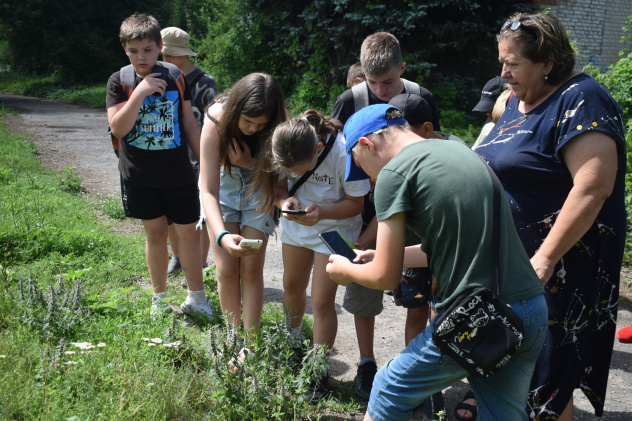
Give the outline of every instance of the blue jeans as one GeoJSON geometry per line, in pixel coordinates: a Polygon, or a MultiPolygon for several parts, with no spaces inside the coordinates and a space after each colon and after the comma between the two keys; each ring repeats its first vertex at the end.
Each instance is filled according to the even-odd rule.
{"type": "MultiPolygon", "coordinates": [[[[411,341],[407,348],[381,368],[375,377],[367,412],[375,420],[391,421],[396,420],[410,420],[413,409],[429,396],[450,386],[470,374],[449,357],[441,355],[439,350],[432,341],[435,319],[424,331],[411,341]]],[[[526,406],[531,377],[548,329],[548,312],[544,295],[538,295],[528,299],[511,304],[511,308],[523,319],[525,336],[522,345],[503,369],[490,378],[468,377],[469,382],[475,394],[478,405],[478,420],[527,420],[526,406]]]]}

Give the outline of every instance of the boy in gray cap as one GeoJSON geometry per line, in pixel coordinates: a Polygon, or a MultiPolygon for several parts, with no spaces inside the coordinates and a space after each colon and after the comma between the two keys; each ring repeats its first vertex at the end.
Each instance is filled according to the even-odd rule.
{"type": "MultiPolygon", "coordinates": [[[[186,82],[191,91],[191,103],[198,126],[201,131],[204,118],[204,111],[207,105],[211,103],[217,94],[217,89],[215,79],[204,72],[193,64],[190,58],[198,55],[190,49],[190,38],[187,32],[177,27],[169,27],[161,30],[163,46],[161,53],[165,62],[171,63],[177,66],[185,76],[186,82]]],[[[169,228],[169,240],[173,255],[168,267],[168,273],[170,274],[180,269],[181,265],[179,259],[179,245],[170,223],[169,228]]],[[[202,261],[205,266],[210,246],[210,241],[205,226],[202,228],[201,243],[202,261]]],[[[189,149],[189,155],[196,177],[199,175],[199,163],[189,149]]],[[[186,286],[186,277],[182,281],[182,286],[186,286]]]]}

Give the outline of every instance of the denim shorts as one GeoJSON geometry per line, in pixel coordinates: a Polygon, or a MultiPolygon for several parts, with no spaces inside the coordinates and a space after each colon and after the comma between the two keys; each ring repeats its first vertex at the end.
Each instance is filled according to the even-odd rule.
{"type": "Polygon", "coordinates": [[[220,205],[224,223],[235,222],[240,223],[240,229],[246,226],[252,227],[269,235],[274,232],[276,225],[270,213],[262,214],[257,211],[258,204],[253,196],[248,196],[252,171],[238,167],[232,167],[230,176],[222,169],[220,175],[220,205]]]}
{"type": "MultiPolygon", "coordinates": [[[[375,377],[367,412],[375,421],[410,420],[414,408],[427,397],[450,386],[468,376],[468,372],[447,356],[443,356],[431,340],[436,317],[427,328],[420,334],[400,353],[379,370],[375,377]]],[[[548,329],[548,312],[544,296],[542,294],[511,304],[512,309],[523,319],[525,336],[522,345],[506,366],[490,378],[468,377],[469,382],[475,394],[478,405],[478,419],[487,420],[528,420],[528,415],[525,409],[533,370],[548,329]]]]}

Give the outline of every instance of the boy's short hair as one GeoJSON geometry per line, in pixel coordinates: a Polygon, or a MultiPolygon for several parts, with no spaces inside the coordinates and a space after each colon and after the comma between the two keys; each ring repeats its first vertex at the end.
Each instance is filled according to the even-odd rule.
{"type": "Polygon", "coordinates": [[[352,65],[351,65],[348,71],[347,78],[347,86],[352,87],[358,83],[357,78],[365,79],[365,74],[363,70],[360,62],[358,62],[352,65]]]}
{"type": "Polygon", "coordinates": [[[385,32],[379,32],[367,37],[363,42],[361,48],[361,61],[362,67],[366,75],[377,76],[383,75],[393,70],[401,67],[403,60],[399,42],[396,37],[389,33],[385,32]]]}
{"type": "Polygon", "coordinates": [[[154,40],[158,46],[161,42],[161,29],[159,23],[153,16],[142,13],[135,12],[135,13],[123,21],[120,28],[119,37],[121,44],[125,47],[131,40],[149,39],[154,40]]]}

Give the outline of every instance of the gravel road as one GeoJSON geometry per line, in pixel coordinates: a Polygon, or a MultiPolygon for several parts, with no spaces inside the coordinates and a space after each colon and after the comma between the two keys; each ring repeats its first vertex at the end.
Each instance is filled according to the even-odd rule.
{"type": "MultiPolygon", "coordinates": [[[[110,194],[119,192],[117,162],[107,132],[107,116],[105,110],[84,107],[42,99],[0,93],[0,104],[7,109],[17,110],[20,115],[1,118],[13,133],[30,135],[36,147],[37,153],[45,166],[60,174],[66,166],[74,166],[83,179],[83,187],[90,193],[110,194]]],[[[574,420],[632,420],[632,344],[626,345],[615,342],[604,415],[601,419],[594,416],[591,406],[581,392],[576,391],[574,420]]],[[[330,373],[336,380],[348,385],[352,384],[359,359],[352,316],[342,309],[343,287],[338,289],[336,301],[339,327],[331,364],[330,373]]],[[[379,367],[403,348],[403,329],[406,311],[395,306],[391,297],[384,295],[384,312],[376,319],[375,351],[379,367]]],[[[265,268],[265,301],[282,302],[282,275],[281,242],[272,236],[268,245],[265,268]]],[[[453,419],[453,409],[467,388],[466,382],[460,382],[444,391],[449,419],[453,419]]],[[[632,307],[630,300],[623,300],[618,316],[618,328],[632,324],[632,307]]],[[[343,417],[336,415],[335,420],[362,420],[362,410],[343,417]]],[[[312,314],[308,300],[308,313],[312,314]]],[[[209,262],[214,261],[211,254],[209,262]]]]}

